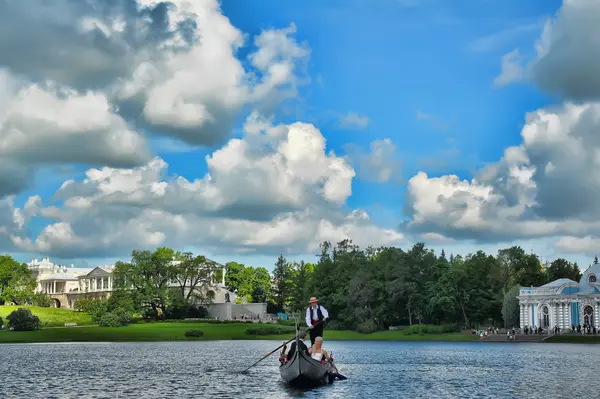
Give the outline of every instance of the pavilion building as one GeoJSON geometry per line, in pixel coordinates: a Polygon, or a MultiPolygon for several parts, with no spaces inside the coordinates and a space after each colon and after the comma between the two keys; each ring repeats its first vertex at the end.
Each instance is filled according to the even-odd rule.
{"type": "Polygon", "coordinates": [[[521,288],[518,297],[520,313],[520,328],[529,327],[547,329],[557,327],[563,330],[571,330],[573,326],[577,327],[578,325],[596,327],[600,326],[600,285],[598,281],[600,277],[600,263],[595,263],[586,270],[578,282],[565,278],[559,279],[539,287],[521,288]]]}

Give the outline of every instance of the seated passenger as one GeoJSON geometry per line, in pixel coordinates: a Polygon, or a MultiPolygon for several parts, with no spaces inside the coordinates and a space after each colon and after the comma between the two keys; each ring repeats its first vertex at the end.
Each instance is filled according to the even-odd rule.
{"type": "MultiPolygon", "coordinates": [[[[306,332],[304,331],[299,334],[299,336],[298,345],[301,351],[305,353],[308,353],[308,348],[305,343],[306,336],[306,332]]],[[[296,349],[296,343],[294,340],[291,345],[290,350],[287,355],[287,359],[288,361],[292,359],[295,353],[296,349]]]]}
{"type": "Polygon", "coordinates": [[[332,360],[330,356],[325,349],[322,348],[323,342],[323,338],[321,337],[317,337],[313,346],[309,349],[309,353],[313,359],[322,362],[320,363],[324,363],[325,360],[330,361],[332,360]]]}

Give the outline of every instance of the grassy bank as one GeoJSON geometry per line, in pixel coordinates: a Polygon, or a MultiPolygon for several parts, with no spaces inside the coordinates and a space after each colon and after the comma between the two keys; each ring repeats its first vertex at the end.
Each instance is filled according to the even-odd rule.
{"type": "Polygon", "coordinates": [[[600,336],[588,335],[589,336],[575,335],[557,335],[550,337],[543,342],[550,343],[572,343],[593,344],[600,344],[600,336]]]}
{"type": "MultiPolygon", "coordinates": [[[[254,325],[242,323],[222,324],[168,322],[170,323],[140,323],[118,328],[103,328],[94,326],[71,328],[52,328],[29,332],[14,332],[8,331],[0,332],[0,343],[29,343],[52,342],[140,342],[163,341],[184,341],[189,339],[184,336],[185,331],[197,329],[204,332],[204,336],[197,340],[250,340],[254,339],[269,340],[286,340],[294,336],[289,334],[270,336],[255,336],[246,334],[246,330],[254,325]]],[[[476,336],[458,333],[413,335],[405,335],[398,331],[383,331],[370,334],[362,334],[351,331],[338,331],[328,330],[325,334],[326,340],[397,341],[468,341],[478,340],[476,336]]]]}
{"type": "Polygon", "coordinates": [[[6,318],[10,313],[19,308],[27,308],[31,310],[31,312],[39,318],[44,327],[47,321],[49,327],[63,327],[65,323],[77,323],[77,325],[92,325],[93,323],[89,315],[85,313],[68,309],[56,308],[49,308],[30,306],[0,306],[0,317],[6,321],[6,318]]]}

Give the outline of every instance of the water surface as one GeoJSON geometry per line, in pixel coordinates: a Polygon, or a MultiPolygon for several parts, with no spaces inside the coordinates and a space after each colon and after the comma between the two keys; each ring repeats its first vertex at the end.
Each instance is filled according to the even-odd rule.
{"type": "Polygon", "coordinates": [[[223,398],[283,398],[296,397],[359,398],[382,397],[415,398],[548,398],[597,397],[596,372],[600,367],[600,346],[593,345],[399,342],[326,342],[326,347],[333,353],[341,373],[348,376],[349,380],[336,382],[332,385],[306,391],[291,390],[281,383],[277,366],[277,356],[270,357],[245,374],[234,373],[244,369],[281,343],[274,341],[220,341],[216,342],[43,344],[0,345],[1,391],[8,398],[185,398],[200,397],[223,398]]]}

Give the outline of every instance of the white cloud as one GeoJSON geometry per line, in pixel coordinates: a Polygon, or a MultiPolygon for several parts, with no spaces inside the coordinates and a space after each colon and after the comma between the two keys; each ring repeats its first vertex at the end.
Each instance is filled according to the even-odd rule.
{"type": "Polygon", "coordinates": [[[600,193],[600,154],[600,143],[593,134],[600,126],[600,104],[575,105],[568,104],[552,110],[541,109],[528,115],[521,133],[524,142],[519,146],[506,149],[502,160],[485,168],[471,181],[461,180],[455,176],[428,177],[423,171],[409,180],[407,209],[411,218],[404,228],[417,232],[442,234],[447,237],[485,241],[511,240],[519,237],[527,238],[569,235],[580,237],[600,233],[600,205],[595,199],[600,193]]]}
{"type": "Polygon", "coordinates": [[[48,226],[33,240],[18,234],[12,235],[14,245],[22,250],[49,253],[62,257],[100,256],[108,251],[125,253],[133,248],[161,245],[194,246],[209,249],[213,252],[304,253],[316,250],[323,240],[338,241],[347,237],[363,244],[381,245],[401,242],[403,236],[395,231],[377,228],[363,211],[342,212],[342,208],[350,194],[354,171],[345,160],[326,150],[324,137],[313,125],[300,123],[279,127],[257,123],[266,120],[253,113],[247,124],[262,126],[249,129],[244,139],[232,139],[225,146],[206,157],[208,172],[203,178],[191,181],[181,177],[169,178],[167,162],[157,157],[144,166],[130,169],[101,168],[88,170],[83,181],[66,180],[53,199],[62,201],[63,205],[41,208],[37,198],[31,199],[26,207],[28,214],[36,214],[55,219],[55,223],[48,226]],[[256,139],[258,135],[272,139],[268,144],[256,139]],[[270,136],[273,129],[285,133],[270,136]]]}
{"type": "Polygon", "coordinates": [[[523,77],[523,68],[521,59],[522,59],[518,49],[516,49],[502,56],[501,72],[499,76],[494,79],[494,85],[501,86],[518,81],[523,77]]]}
{"type": "Polygon", "coordinates": [[[368,125],[370,121],[368,117],[359,115],[356,113],[350,112],[340,117],[340,125],[342,128],[353,129],[365,129],[368,125]]]}
{"type": "Polygon", "coordinates": [[[370,149],[368,152],[354,145],[350,145],[346,146],[349,160],[358,170],[360,179],[381,183],[385,183],[395,180],[401,179],[401,161],[398,155],[396,146],[390,138],[379,140],[375,140],[370,143],[370,149]]]}
{"type": "Polygon", "coordinates": [[[520,25],[519,25],[492,33],[492,34],[481,37],[469,43],[468,48],[470,51],[477,52],[489,52],[504,46],[508,43],[510,43],[525,34],[539,30],[541,27],[539,23],[529,23],[520,25]]]}

